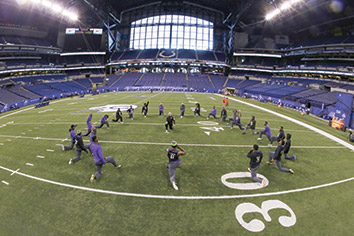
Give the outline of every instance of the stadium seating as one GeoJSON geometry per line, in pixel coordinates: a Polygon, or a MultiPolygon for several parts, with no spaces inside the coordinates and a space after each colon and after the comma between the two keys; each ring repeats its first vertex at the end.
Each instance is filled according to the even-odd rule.
{"type": "Polygon", "coordinates": [[[166,73],[163,81],[161,85],[163,87],[187,87],[187,85],[186,74],[176,73],[166,73]]]}
{"type": "Polygon", "coordinates": [[[222,89],[224,84],[225,84],[227,78],[226,76],[214,75],[213,75],[208,76],[210,77],[216,89],[222,89]]]}
{"type": "Polygon", "coordinates": [[[207,75],[202,75],[188,74],[188,76],[189,88],[195,90],[200,91],[207,90],[211,90],[215,89],[208,77],[207,75]]]}
{"type": "Polygon", "coordinates": [[[161,82],[163,78],[164,74],[160,73],[146,73],[133,85],[138,86],[160,86],[161,82]]]}

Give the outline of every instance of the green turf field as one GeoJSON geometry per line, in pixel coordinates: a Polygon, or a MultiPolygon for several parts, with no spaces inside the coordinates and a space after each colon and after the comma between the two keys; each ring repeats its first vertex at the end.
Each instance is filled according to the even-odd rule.
{"type": "MultiPolygon", "coordinates": [[[[185,93],[116,93],[58,100],[45,107],[37,109],[27,108],[0,115],[0,182],[0,235],[255,235],[352,235],[354,182],[352,181],[354,163],[352,150],[331,139],[276,115],[230,100],[228,115],[232,117],[232,109],[236,108],[242,111],[242,123],[247,124],[253,114],[257,118],[257,130],[263,129],[264,120],[268,121],[273,135],[277,134],[280,125],[284,126],[285,133],[292,133],[292,147],[290,154],[296,154],[296,161],[282,159],[282,167],[294,169],[295,174],[280,172],[275,165],[267,165],[268,151],[274,151],[276,147],[267,147],[268,142],[265,136],[262,141],[257,141],[258,136],[252,135],[250,129],[245,136],[237,127],[233,130],[219,119],[207,120],[216,123],[212,125],[197,123],[206,119],[214,104],[220,114],[223,98],[217,95],[185,93]],[[91,108],[110,104],[132,104],[140,106],[135,111],[133,120],[124,119],[124,124],[110,122],[110,130],[105,127],[98,130],[97,134],[105,156],[113,156],[122,165],[122,169],[114,169],[112,165],[104,165],[100,179],[90,184],[89,177],[96,171],[92,156],[83,153],[80,162],[68,165],[68,161],[76,155],[75,149],[63,152],[57,144],[70,145],[68,130],[71,124],[78,124],[77,128],[86,132],[86,120],[91,108]],[[228,188],[220,181],[223,175],[234,172],[247,172],[249,160],[246,156],[254,143],[260,144],[264,157],[258,172],[269,180],[269,185],[263,189],[241,190],[228,188]],[[182,166],[176,171],[176,180],[180,190],[176,191],[171,187],[166,166],[168,161],[165,151],[173,139],[186,149],[187,155],[182,157],[182,166]],[[161,101],[164,105],[166,115],[170,110],[176,117],[176,127],[169,134],[165,133],[164,118],[158,116],[158,107],[161,101]],[[202,117],[193,118],[194,102],[200,102],[202,109],[202,117]],[[148,99],[150,103],[147,119],[141,113],[141,107],[148,99]],[[186,117],[179,119],[179,107],[182,101],[186,104],[186,117]],[[282,216],[286,216],[287,222],[277,220],[282,216]],[[239,218],[234,216],[236,207],[239,218]]],[[[341,139],[347,142],[347,134],[330,128],[324,121],[308,116],[302,116],[297,112],[267,104],[239,98],[236,99],[263,107],[303,122],[341,139]]],[[[228,179],[232,183],[254,183],[250,178],[228,179]]],[[[99,123],[104,113],[93,111],[93,123],[99,123]]],[[[110,112],[110,121],[116,113],[110,112]]],[[[85,136],[85,145],[89,142],[85,136]]]]}

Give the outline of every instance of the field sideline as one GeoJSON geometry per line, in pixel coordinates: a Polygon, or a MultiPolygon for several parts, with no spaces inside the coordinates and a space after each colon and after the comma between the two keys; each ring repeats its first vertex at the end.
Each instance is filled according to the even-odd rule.
{"type": "MultiPolygon", "coordinates": [[[[208,94],[180,93],[113,93],[54,101],[49,106],[36,109],[27,108],[0,116],[0,182],[1,206],[0,227],[1,235],[220,235],[286,235],[350,235],[352,231],[352,213],[351,200],[354,193],[353,172],[353,154],[347,139],[347,134],[330,128],[326,122],[309,116],[302,116],[297,112],[291,110],[240,98],[241,103],[230,100],[228,115],[232,118],[232,109],[242,109],[242,123],[247,124],[253,114],[257,117],[257,130],[263,129],[264,120],[268,121],[274,136],[280,125],[284,126],[285,132],[293,134],[291,154],[296,154],[297,161],[282,160],[283,167],[294,169],[294,175],[278,171],[275,165],[267,165],[268,151],[274,151],[275,147],[269,147],[265,137],[261,142],[249,130],[245,136],[237,127],[232,130],[219,119],[205,119],[214,104],[220,116],[222,96],[208,94]],[[128,120],[124,111],[124,124],[110,122],[110,130],[105,127],[98,130],[98,136],[105,156],[113,155],[123,167],[117,171],[110,165],[103,166],[103,176],[93,183],[88,182],[90,175],[96,171],[91,155],[83,153],[81,161],[68,166],[69,159],[75,156],[76,150],[62,152],[57,144],[69,145],[69,124],[78,124],[78,129],[86,131],[86,120],[89,113],[93,112],[93,123],[99,122],[104,113],[87,110],[91,108],[108,105],[132,104],[140,106],[134,111],[134,120],[128,120]],[[269,184],[265,189],[241,190],[228,188],[220,181],[223,175],[234,172],[247,172],[249,160],[245,156],[254,143],[260,144],[264,157],[259,172],[269,180],[269,184]],[[176,171],[176,180],[181,190],[176,191],[170,186],[166,165],[168,161],[164,151],[172,140],[177,140],[188,152],[182,159],[182,167],[176,171]],[[158,116],[158,106],[162,102],[165,107],[165,116],[170,110],[176,117],[176,128],[168,134],[164,133],[164,118],[158,116]],[[202,107],[202,117],[194,118],[192,109],[197,101],[202,107]],[[141,113],[141,106],[150,100],[148,117],[144,118],[141,113]],[[179,118],[179,107],[182,101],[186,104],[186,118],[179,118]],[[241,102],[247,102],[279,114],[272,114],[241,102]],[[314,129],[326,132],[327,136],[316,133],[314,129]],[[302,126],[299,122],[312,127],[312,130],[302,126]],[[287,216],[287,224],[279,220],[287,216]],[[261,220],[257,226],[252,219],[261,220]]],[[[253,183],[250,178],[228,179],[232,183],[253,183]]],[[[111,121],[115,112],[108,112],[111,121]]],[[[88,137],[83,141],[88,144],[88,137]]]]}

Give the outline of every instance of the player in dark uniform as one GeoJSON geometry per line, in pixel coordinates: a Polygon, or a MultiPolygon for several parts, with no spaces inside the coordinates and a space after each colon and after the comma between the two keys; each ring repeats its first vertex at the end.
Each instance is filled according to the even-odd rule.
{"type": "Polygon", "coordinates": [[[353,131],[349,131],[349,140],[350,142],[354,142],[354,136],[353,131]]]}
{"type": "Polygon", "coordinates": [[[201,110],[200,105],[201,104],[197,103],[194,105],[196,106],[194,112],[194,117],[198,116],[196,115],[201,116],[200,112],[201,110]]]}
{"type": "Polygon", "coordinates": [[[132,106],[129,106],[131,107],[127,110],[128,114],[128,117],[126,118],[129,118],[133,120],[133,114],[134,110],[132,106]]]}
{"type": "Polygon", "coordinates": [[[224,106],[221,111],[221,115],[219,116],[222,118],[222,122],[225,122],[227,117],[227,111],[224,106]]]}
{"type": "Polygon", "coordinates": [[[283,140],[279,140],[277,148],[276,148],[275,152],[269,152],[269,162],[268,160],[267,164],[272,164],[274,161],[275,160],[277,166],[280,171],[287,172],[293,174],[294,174],[294,171],[291,169],[287,169],[282,167],[281,164],[281,156],[284,149],[284,145],[283,147],[284,142],[283,140]]]}
{"type": "Polygon", "coordinates": [[[289,132],[287,135],[287,139],[285,144],[284,147],[284,157],[287,159],[292,160],[296,160],[296,156],[294,155],[291,157],[288,156],[289,151],[291,146],[291,135],[289,132]]]}
{"type": "Polygon", "coordinates": [[[145,102],[142,108],[142,113],[144,114],[144,118],[145,116],[146,118],[148,111],[149,100],[146,104],[145,102]]]}
{"type": "Polygon", "coordinates": [[[270,144],[271,146],[274,141],[278,141],[279,143],[279,140],[284,140],[285,138],[285,136],[283,126],[280,126],[279,132],[278,132],[277,136],[274,137],[273,135],[270,140],[270,144]]]}
{"type": "Polygon", "coordinates": [[[254,144],[253,148],[249,152],[247,155],[248,158],[250,158],[250,167],[248,168],[249,172],[251,172],[252,179],[256,182],[258,182],[262,184],[262,188],[264,187],[265,181],[264,179],[262,180],[257,177],[257,171],[259,167],[262,160],[263,156],[262,152],[259,149],[258,151],[259,147],[257,144],[254,144]]]}
{"type": "Polygon", "coordinates": [[[172,148],[170,148],[166,149],[166,153],[168,157],[169,161],[168,168],[170,181],[172,185],[175,190],[178,190],[178,186],[176,185],[175,178],[175,174],[176,168],[180,167],[181,163],[181,156],[186,154],[186,152],[183,148],[178,145],[176,141],[173,141],[171,144],[172,148]]]}
{"type": "Polygon", "coordinates": [[[166,133],[170,133],[168,132],[168,128],[170,128],[170,130],[173,130],[173,126],[175,126],[175,117],[173,117],[171,112],[169,112],[167,117],[166,118],[165,126],[166,130],[166,133]]]}
{"type": "Polygon", "coordinates": [[[247,129],[251,129],[252,130],[252,134],[255,135],[259,133],[255,131],[256,123],[255,116],[252,116],[252,117],[249,123],[244,129],[243,135],[244,134],[246,134],[247,129]]]}
{"type": "Polygon", "coordinates": [[[184,116],[185,110],[185,106],[183,102],[180,107],[180,118],[183,118],[184,116]]]}
{"type": "Polygon", "coordinates": [[[116,112],[116,119],[112,119],[113,122],[118,122],[120,119],[120,123],[123,123],[123,116],[122,118],[123,115],[121,110],[120,109],[119,107],[116,112]]]}
{"type": "Polygon", "coordinates": [[[83,151],[87,153],[87,148],[90,152],[91,154],[90,146],[89,144],[85,145],[84,146],[83,140],[81,136],[81,131],[79,130],[78,129],[77,134],[74,139],[75,139],[76,145],[77,158],[76,156],[74,159],[69,159],[69,165],[78,161],[81,159],[81,152],[83,151]]]}
{"type": "Polygon", "coordinates": [[[86,124],[87,122],[87,128],[88,126],[87,131],[88,132],[82,135],[83,136],[87,136],[91,133],[92,125],[92,114],[89,114],[88,118],[86,124]]]}

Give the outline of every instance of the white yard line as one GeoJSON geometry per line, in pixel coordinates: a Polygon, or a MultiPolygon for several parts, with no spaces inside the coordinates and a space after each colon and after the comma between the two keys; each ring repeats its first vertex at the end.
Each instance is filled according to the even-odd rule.
{"type": "Polygon", "coordinates": [[[9,185],[9,183],[5,181],[0,181],[4,184],[9,185]]]}
{"type": "MultiPolygon", "coordinates": [[[[330,183],[308,187],[290,190],[281,191],[275,192],[262,193],[254,194],[226,195],[218,196],[176,196],[162,195],[144,194],[121,192],[111,191],[99,189],[85,187],[68,184],[58,182],[37,177],[19,172],[15,174],[25,177],[39,181],[60,186],[69,188],[76,189],[93,192],[115,195],[135,197],[145,198],[164,199],[187,200],[206,200],[229,199],[235,199],[256,197],[273,196],[286,194],[300,192],[322,188],[331,186],[347,182],[354,180],[354,177],[343,180],[330,183]]],[[[0,166],[0,169],[11,172],[15,172],[13,170],[0,166]]]]}
{"type": "MultiPolygon", "coordinates": [[[[266,108],[261,107],[257,105],[253,104],[240,100],[233,98],[229,98],[229,99],[258,109],[274,115],[282,118],[287,120],[304,127],[309,129],[324,136],[325,137],[330,139],[352,150],[354,150],[354,146],[346,142],[341,139],[334,136],[324,131],[314,127],[301,121],[295,119],[282,114],[276,112],[266,108]]],[[[217,95],[221,97],[223,96],[219,95],[217,95]]]]}
{"type": "MultiPolygon", "coordinates": [[[[236,148],[252,148],[253,145],[240,145],[208,144],[199,144],[181,143],[180,145],[186,146],[199,147],[217,147],[236,148]]],[[[153,145],[164,146],[168,146],[171,144],[170,143],[148,142],[142,142],[120,141],[104,141],[100,140],[100,143],[119,144],[123,144],[144,145],[153,145]]],[[[339,145],[337,146],[293,146],[290,148],[300,148],[319,149],[343,149],[347,148],[339,145]]],[[[38,140],[58,141],[62,141],[62,139],[56,138],[48,138],[38,137],[38,140]]],[[[34,137],[27,137],[21,136],[17,138],[26,139],[34,139],[34,137]]],[[[277,146],[268,147],[270,146],[261,146],[259,147],[266,148],[274,148],[277,146]]],[[[0,137],[16,137],[14,136],[4,135],[0,135],[0,137]]],[[[54,150],[47,149],[48,152],[54,152],[54,150]]],[[[62,144],[57,144],[58,146],[62,146],[62,144]]],[[[66,140],[69,141],[71,140],[66,140]]],[[[87,141],[89,140],[84,140],[87,141]]]]}

